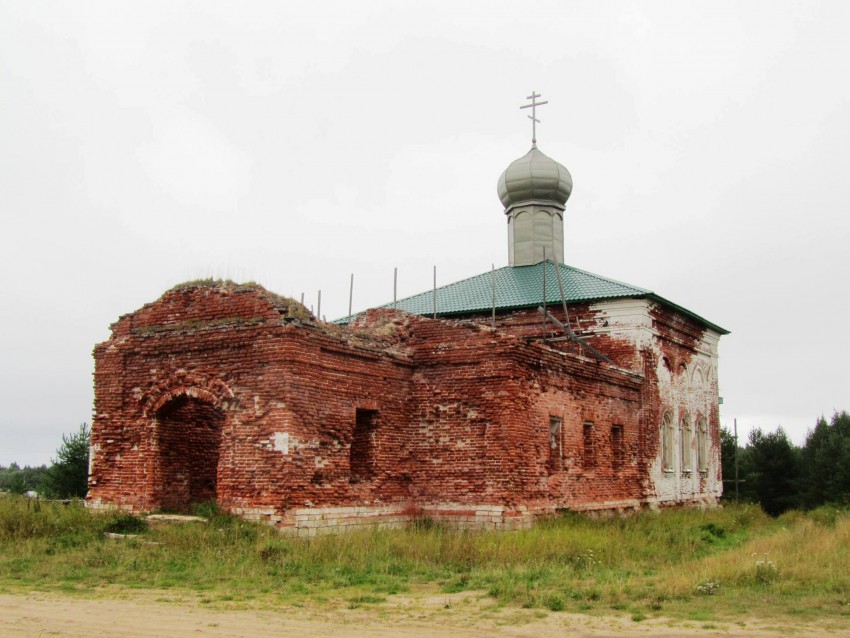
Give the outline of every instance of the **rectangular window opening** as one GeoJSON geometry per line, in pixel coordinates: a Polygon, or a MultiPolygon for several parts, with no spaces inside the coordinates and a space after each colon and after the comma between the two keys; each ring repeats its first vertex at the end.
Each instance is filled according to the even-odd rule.
{"type": "Polygon", "coordinates": [[[583,426],[583,464],[585,469],[595,468],[596,464],[596,455],[594,441],[594,424],[591,422],[585,422],[583,426]]]}
{"type": "Polygon", "coordinates": [[[563,449],[562,440],[562,418],[552,416],[549,421],[549,452],[548,465],[551,472],[562,470],[563,449]]]}
{"type": "Polygon", "coordinates": [[[378,411],[357,408],[354,429],[350,449],[350,479],[351,483],[363,482],[371,480],[375,471],[375,453],[377,430],[378,411]]]}
{"type": "Polygon", "coordinates": [[[619,472],[623,466],[625,461],[625,454],[624,433],[622,425],[613,425],[611,429],[612,468],[615,472],[619,472]]]}

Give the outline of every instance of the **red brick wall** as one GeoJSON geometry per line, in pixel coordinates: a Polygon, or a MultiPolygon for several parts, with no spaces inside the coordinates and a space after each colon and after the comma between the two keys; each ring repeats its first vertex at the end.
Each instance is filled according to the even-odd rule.
{"type": "MultiPolygon", "coordinates": [[[[476,321],[437,321],[390,311],[371,311],[348,328],[317,324],[301,308],[258,287],[208,284],[178,288],[115,323],[111,339],[95,348],[95,417],[92,436],[94,455],[89,498],[95,504],[113,504],[138,509],[185,509],[189,502],[212,496],[231,511],[260,514],[281,525],[323,525],[325,518],[302,513],[327,510],[329,516],[388,516],[394,521],[423,507],[474,522],[476,513],[491,521],[520,512],[636,506],[653,496],[647,470],[658,451],[656,428],[659,411],[653,352],[606,336],[593,341],[628,371],[574,353],[572,344],[547,345],[533,338],[542,325],[534,310],[501,315],[496,332],[476,321]],[[563,420],[557,459],[553,461],[550,446],[550,418],[563,420]],[[623,458],[615,464],[611,437],[612,427],[621,428],[623,458]]],[[[661,313],[655,318],[672,326],[668,356],[682,361],[698,336],[689,323],[661,313]]],[[[570,308],[575,326],[589,331],[599,317],[587,307],[570,308]]]]}
{"type": "MultiPolygon", "coordinates": [[[[720,473],[719,413],[717,403],[716,350],[712,353],[705,327],[694,319],[663,304],[626,299],[629,307],[624,317],[622,308],[613,308],[607,302],[569,305],[569,323],[574,332],[613,361],[616,367],[634,372],[643,379],[634,408],[639,416],[637,429],[623,426],[629,459],[634,459],[636,475],[631,477],[626,467],[620,469],[610,489],[601,483],[595,496],[590,490],[586,500],[576,490],[586,475],[571,475],[564,488],[570,495],[574,507],[598,505],[606,493],[621,493],[625,499],[637,486],[640,499],[650,503],[670,504],[690,502],[712,503],[723,488],[720,473]],[[674,477],[658,471],[660,448],[660,421],[665,410],[671,412],[677,425],[681,415],[688,415],[694,428],[701,417],[706,417],[709,433],[709,468],[707,472],[677,473],[674,477]],[[705,374],[706,382],[702,388],[691,385],[696,367],[705,374]],[[670,371],[659,375],[659,367],[670,371]]],[[[542,315],[534,308],[497,313],[496,324],[500,330],[535,342],[545,336],[549,348],[592,357],[591,352],[572,343],[550,339],[564,335],[553,323],[544,324],[542,315]]],[[[573,406],[590,405],[598,408],[605,403],[605,387],[597,387],[588,394],[594,399],[587,403],[573,396],[559,399],[555,402],[573,406]]],[[[563,436],[563,446],[578,455],[579,439],[563,436]]],[[[547,308],[559,321],[566,322],[563,309],[558,305],[547,308]]],[[[490,325],[491,317],[488,313],[468,317],[482,325],[490,325]]],[[[578,437],[578,420],[575,416],[569,430],[578,437]]],[[[602,431],[592,417],[584,420],[595,423],[594,432],[598,437],[602,431]]],[[[691,454],[696,458],[696,441],[692,440],[691,454]]],[[[598,464],[588,475],[599,474],[601,468],[598,464]]],[[[604,423],[616,426],[615,419],[603,419],[604,423]]],[[[606,424],[604,431],[610,439],[610,429],[606,424]]],[[[610,440],[606,447],[598,448],[610,451],[610,440]]]]}
{"type": "Polygon", "coordinates": [[[96,347],[96,393],[92,443],[95,450],[89,499],[144,509],[171,507],[175,472],[168,459],[183,456],[194,466],[187,474],[204,472],[199,459],[185,454],[186,443],[171,435],[165,415],[174,403],[192,396],[224,415],[216,488],[219,501],[226,506],[244,508],[318,506],[406,498],[408,481],[404,470],[407,385],[411,376],[411,364],[404,356],[367,348],[362,339],[355,344],[306,324],[286,323],[257,290],[213,289],[202,287],[168,292],[160,301],[120,320],[113,328],[113,339],[96,347]],[[349,451],[357,407],[379,410],[374,459],[379,469],[371,481],[349,482],[349,451]],[[288,455],[274,448],[274,434],[287,432],[292,441],[288,455]]]}

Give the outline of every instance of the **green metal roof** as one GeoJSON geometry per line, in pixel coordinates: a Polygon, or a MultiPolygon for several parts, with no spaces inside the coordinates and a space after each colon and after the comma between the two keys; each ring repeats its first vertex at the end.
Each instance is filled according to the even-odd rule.
{"type": "MultiPolygon", "coordinates": [[[[497,310],[537,306],[543,303],[543,262],[534,265],[513,267],[507,266],[491,272],[487,272],[436,289],[437,315],[467,314],[491,310],[493,303],[492,276],[495,280],[497,310]]],[[[644,296],[650,291],[607,279],[565,265],[559,264],[567,303],[606,298],[644,296]]],[[[433,313],[433,290],[398,300],[396,308],[415,314],[427,315],[433,313]]],[[[561,299],[554,262],[546,262],[546,304],[560,303],[561,299]]],[[[381,307],[392,308],[392,302],[381,307]]]]}
{"type": "MultiPolygon", "coordinates": [[[[544,262],[532,265],[515,267],[505,266],[492,272],[486,272],[436,289],[436,311],[439,316],[463,315],[481,312],[489,312],[493,306],[493,277],[495,281],[497,310],[537,307],[543,303],[544,262]]],[[[567,265],[546,261],[545,266],[546,292],[546,305],[561,304],[561,297],[555,268],[560,268],[566,302],[571,303],[620,298],[649,298],[661,302],[678,310],[722,334],[728,334],[728,331],[677,305],[672,303],[648,290],[597,275],[567,265]]],[[[414,314],[429,315],[433,313],[433,290],[397,300],[396,308],[414,314]]],[[[390,302],[379,307],[392,308],[394,303],[390,302]]],[[[341,319],[337,323],[347,323],[347,318],[341,319]]]]}

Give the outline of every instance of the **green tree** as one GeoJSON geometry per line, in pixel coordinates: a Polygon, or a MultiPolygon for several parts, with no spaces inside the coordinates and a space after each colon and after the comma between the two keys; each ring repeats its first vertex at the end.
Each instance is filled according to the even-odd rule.
{"type": "Polygon", "coordinates": [[[767,514],[775,517],[784,512],[800,505],[799,486],[799,470],[800,464],[799,451],[791,442],[782,428],[778,427],[774,433],[764,433],[759,427],[750,432],[748,447],[747,491],[753,494],[767,514]]]}
{"type": "Polygon", "coordinates": [[[749,450],[741,445],[736,445],[735,435],[725,426],[721,430],[721,462],[723,485],[723,498],[727,500],[734,500],[736,492],[735,485],[735,458],[737,446],[738,468],[738,477],[740,481],[738,488],[739,499],[745,501],[754,501],[753,495],[748,490],[748,486],[745,480],[745,475],[749,470],[749,450]]]}
{"type": "Polygon", "coordinates": [[[802,452],[802,487],[805,507],[812,508],[828,503],[842,504],[850,502],[850,415],[845,411],[834,413],[830,423],[823,417],[819,418],[814,429],[809,431],[802,452]]]}
{"type": "Polygon", "coordinates": [[[43,485],[46,494],[57,498],[81,498],[85,497],[87,490],[90,432],[88,425],[83,422],[77,432],[67,435],[63,434],[61,446],[57,449],[57,459],[52,461],[52,465],[48,468],[43,485]]]}

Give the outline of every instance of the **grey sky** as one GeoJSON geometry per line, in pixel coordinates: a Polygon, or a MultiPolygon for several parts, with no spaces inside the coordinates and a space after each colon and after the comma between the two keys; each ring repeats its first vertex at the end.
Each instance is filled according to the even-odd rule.
{"type": "Polygon", "coordinates": [[[843,327],[850,312],[847,203],[850,199],[850,4],[843,2],[439,2],[48,2],[0,0],[0,378],[0,464],[49,462],[61,434],[92,418],[92,345],[107,338],[109,324],[184,280],[210,276],[254,281],[312,304],[322,289],[322,312],[330,319],[347,313],[349,275],[355,273],[355,310],[391,300],[393,267],[399,267],[400,296],[428,289],[434,263],[443,284],[507,264],[507,233],[495,186],[501,171],[530,146],[530,124],[519,107],[534,88],[550,102],[539,110],[538,146],[569,169],[575,183],[565,222],[566,263],[651,290],[733,331],[720,345],[721,423],[786,428],[798,444],[819,415],[848,407],[850,340],[843,327]]]}

